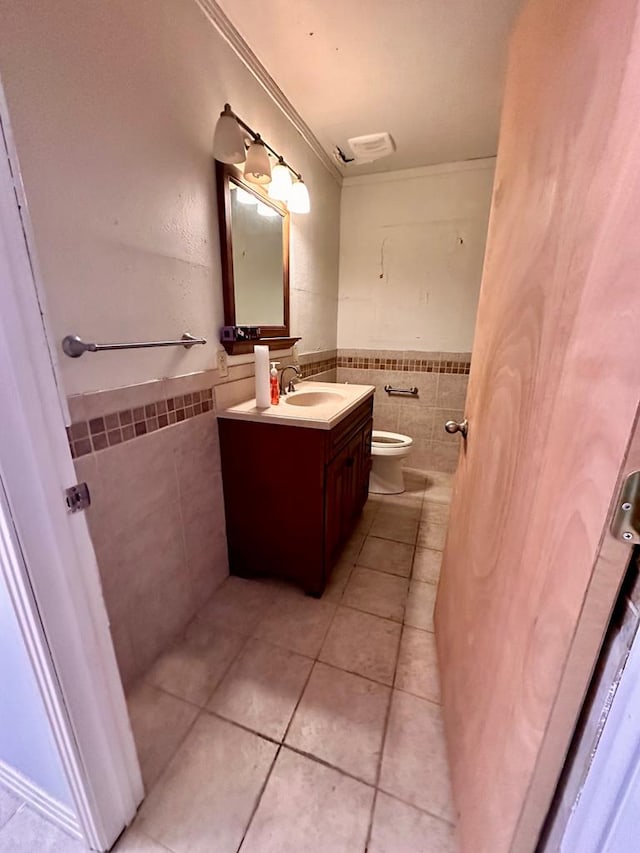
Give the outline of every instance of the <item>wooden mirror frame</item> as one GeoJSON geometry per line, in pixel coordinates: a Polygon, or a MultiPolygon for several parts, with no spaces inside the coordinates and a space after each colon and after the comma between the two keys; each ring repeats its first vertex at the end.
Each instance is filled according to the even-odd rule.
{"type": "Polygon", "coordinates": [[[222,273],[224,312],[224,326],[235,326],[236,322],[232,238],[231,201],[230,180],[276,210],[283,220],[283,325],[260,325],[261,334],[259,339],[232,341],[221,341],[228,354],[251,353],[255,344],[261,342],[267,344],[271,350],[291,348],[300,338],[290,337],[289,287],[289,211],[284,204],[269,197],[264,187],[246,181],[241,170],[235,166],[222,163],[216,160],[215,164],[222,273]]]}

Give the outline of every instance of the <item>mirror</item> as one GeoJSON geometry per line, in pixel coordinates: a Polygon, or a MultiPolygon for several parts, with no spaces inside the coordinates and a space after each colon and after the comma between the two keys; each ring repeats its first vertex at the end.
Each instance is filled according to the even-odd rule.
{"type": "MultiPolygon", "coordinates": [[[[268,197],[266,189],[246,181],[238,168],[216,161],[224,301],[225,326],[260,326],[260,340],[265,339],[272,349],[290,347],[297,339],[289,339],[289,213],[284,205],[268,197]]],[[[221,341],[229,353],[250,352],[257,339],[247,340],[221,341]]]]}

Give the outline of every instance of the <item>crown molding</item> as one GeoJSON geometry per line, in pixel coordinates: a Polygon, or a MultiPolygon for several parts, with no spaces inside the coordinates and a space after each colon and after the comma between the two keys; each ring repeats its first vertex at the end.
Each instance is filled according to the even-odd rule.
{"type": "Polygon", "coordinates": [[[262,86],[289,121],[295,128],[334,179],[341,185],[343,177],[337,166],[331,159],[313,132],[293,106],[218,4],[215,0],[195,0],[207,18],[223,37],[248,69],[262,86]]]}
{"type": "Polygon", "coordinates": [[[496,156],[460,161],[454,161],[426,166],[414,167],[401,170],[382,172],[353,176],[344,176],[343,181],[343,187],[348,187],[409,180],[441,174],[495,169],[496,156]]]}

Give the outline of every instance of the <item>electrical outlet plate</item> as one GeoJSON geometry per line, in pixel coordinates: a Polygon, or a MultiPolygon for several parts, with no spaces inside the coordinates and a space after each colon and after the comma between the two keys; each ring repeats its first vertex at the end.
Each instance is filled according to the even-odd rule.
{"type": "Polygon", "coordinates": [[[292,351],[293,359],[297,362],[299,355],[299,346],[296,342],[293,346],[292,351]]]}
{"type": "Polygon", "coordinates": [[[226,351],[222,349],[218,351],[217,356],[217,366],[220,377],[224,378],[228,376],[228,359],[226,351]]]}

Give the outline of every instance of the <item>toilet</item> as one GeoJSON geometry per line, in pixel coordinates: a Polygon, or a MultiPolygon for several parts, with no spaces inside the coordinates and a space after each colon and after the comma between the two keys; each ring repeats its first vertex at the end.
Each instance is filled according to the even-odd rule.
{"type": "Polygon", "coordinates": [[[374,430],[372,434],[372,467],[370,477],[369,492],[373,494],[399,494],[405,491],[402,468],[404,460],[410,452],[413,441],[411,437],[405,435],[378,430],[374,430]]]}

